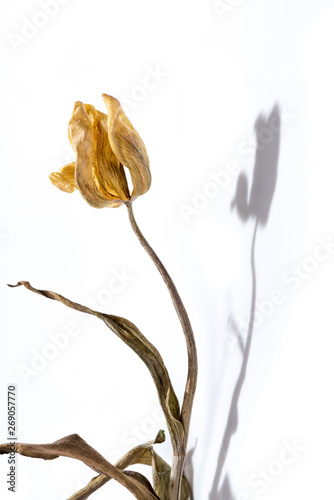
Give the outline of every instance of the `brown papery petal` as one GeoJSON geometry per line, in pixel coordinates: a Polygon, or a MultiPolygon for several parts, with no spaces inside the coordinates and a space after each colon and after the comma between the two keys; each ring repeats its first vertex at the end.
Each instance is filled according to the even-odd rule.
{"type": "Polygon", "coordinates": [[[108,110],[108,128],[110,145],[117,157],[123,165],[129,169],[133,185],[133,191],[131,197],[132,201],[149,190],[151,183],[151,176],[148,155],[144,144],[138,133],[126,116],[119,101],[111,96],[103,93],[103,98],[108,110]]]}
{"type": "Polygon", "coordinates": [[[75,161],[64,166],[56,172],[49,175],[49,178],[53,185],[54,185],[59,189],[63,191],[68,193],[72,193],[77,187],[75,180],[75,161]]]}
{"type": "MultiPolygon", "coordinates": [[[[72,117],[68,127],[70,141],[76,153],[77,157],[75,172],[75,177],[76,183],[80,192],[86,201],[92,206],[96,208],[103,208],[115,202],[120,202],[127,199],[127,193],[118,192],[110,188],[108,192],[102,184],[100,180],[102,177],[100,167],[98,160],[102,152],[107,155],[106,151],[111,149],[108,143],[102,144],[103,137],[96,127],[96,111],[94,107],[89,105],[84,105],[78,102],[75,105],[72,117]]],[[[112,158],[110,153],[109,158],[112,158]]]]}

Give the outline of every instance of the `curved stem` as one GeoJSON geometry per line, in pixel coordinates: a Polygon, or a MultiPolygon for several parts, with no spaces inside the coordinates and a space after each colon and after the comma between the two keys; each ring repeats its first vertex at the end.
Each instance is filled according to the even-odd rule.
{"type": "MultiPolygon", "coordinates": [[[[180,419],[184,429],[184,448],[186,449],[189,431],[192,408],[196,388],[198,367],[197,366],[197,354],[195,341],[193,332],[188,315],[178,292],[173,281],[159,258],[147,241],[141,232],[137,224],[134,216],[131,202],[126,204],[128,211],[129,219],[133,230],[142,245],[154,263],[161,275],[169,291],[176,311],[179,318],[186,341],[188,357],[188,372],[180,419]]],[[[176,464],[179,470],[181,466],[183,471],[184,459],[179,458],[172,462],[176,464]]],[[[173,498],[178,499],[178,494],[173,498]]],[[[175,489],[179,490],[178,485],[175,489]]],[[[172,477],[174,476],[172,471],[172,477]]]]}

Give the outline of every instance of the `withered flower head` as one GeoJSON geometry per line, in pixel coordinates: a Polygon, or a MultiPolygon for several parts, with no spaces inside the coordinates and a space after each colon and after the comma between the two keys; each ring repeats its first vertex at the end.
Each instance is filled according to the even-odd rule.
{"type": "Polygon", "coordinates": [[[91,105],[76,101],[68,128],[69,139],[76,156],[76,162],[70,163],[48,176],[52,183],[61,190],[70,193],[77,188],[87,203],[96,208],[111,207],[117,207],[124,203],[135,199],[150,189],[151,179],[149,161],[145,146],[139,135],[125,114],[118,100],[104,93],[103,98],[109,114],[102,113],[91,105]],[[129,169],[133,187],[132,193],[130,193],[125,173],[124,166],[129,169]]]}

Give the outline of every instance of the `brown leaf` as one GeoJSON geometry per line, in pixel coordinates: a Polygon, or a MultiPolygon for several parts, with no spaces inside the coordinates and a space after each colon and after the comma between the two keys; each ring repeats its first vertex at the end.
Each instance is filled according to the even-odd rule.
{"type": "MultiPolygon", "coordinates": [[[[115,465],[118,469],[124,469],[132,465],[138,464],[151,465],[152,457],[150,450],[151,445],[164,442],[165,440],[165,436],[164,431],[160,430],[154,440],[141,445],[137,446],[132,449],[118,461],[115,465]]],[[[111,479],[110,477],[102,474],[93,478],[85,487],[71,496],[68,500],[87,500],[89,496],[111,479]]]]}
{"type": "Polygon", "coordinates": [[[73,309],[96,316],[100,319],[125,343],[141,358],[148,368],[155,383],[158,393],[160,403],[164,413],[170,434],[174,452],[181,455],[185,453],[184,446],[184,433],[183,426],[180,421],[180,411],[179,404],[171,383],[167,369],[159,352],[146,338],[133,323],[123,318],[98,312],[80,304],[74,302],[56,293],[49,291],[35,289],[26,281],[21,281],[16,285],[8,285],[14,287],[23,285],[29,290],[46,297],[60,302],[73,309]]]}
{"type": "MultiPolygon", "coordinates": [[[[145,480],[137,475],[133,476],[126,474],[111,464],[101,455],[76,434],[65,437],[51,444],[30,444],[16,443],[15,450],[22,455],[34,458],[41,458],[47,460],[55,459],[61,456],[80,460],[94,470],[109,477],[115,479],[124,486],[139,500],[155,500],[157,497],[151,487],[148,486],[145,480]]],[[[0,445],[0,454],[10,453],[10,443],[0,445]]]]}
{"type": "MultiPolygon", "coordinates": [[[[169,487],[171,471],[171,467],[152,449],[151,451],[152,457],[152,466],[153,484],[154,490],[157,494],[160,500],[169,500],[169,487]]],[[[187,480],[184,475],[182,478],[181,495],[180,500],[188,500],[190,493],[190,487],[187,480]]]]}
{"type": "MultiPolygon", "coordinates": [[[[168,492],[171,468],[155,451],[151,445],[165,441],[165,439],[163,431],[160,431],[154,441],[137,446],[131,450],[114,465],[121,470],[136,464],[142,464],[152,466],[153,485],[156,493],[161,500],[168,500],[168,492]]],[[[95,477],[82,489],[71,496],[68,500],[87,500],[91,494],[108,482],[111,478],[104,475],[100,475],[95,477]]],[[[182,480],[181,500],[188,500],[190,493],[190,487],[187,480],[184,476],[182,480]]]]}
{"type": "Polygon", "coordinates": [[[127,476],[131,478],[136,482],[140,484],[150,492],[153,496],[159,500],[159,498],[152,487],[151,483],[149,481],[146,477],[139,473],[135,471],[123,471],[123,473],[127,476]]]}

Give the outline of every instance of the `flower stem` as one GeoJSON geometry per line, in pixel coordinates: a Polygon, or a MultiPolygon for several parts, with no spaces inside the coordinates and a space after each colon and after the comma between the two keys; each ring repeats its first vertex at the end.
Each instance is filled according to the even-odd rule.
{"type": "MultiPolygon", "coordinates": [[[[188,357],[188,371],[186,384],[182,407],[180,420],[184,428],[184,450],[186,448],[189,432],[190,422],[193,402],[196,388],[198,367],[197,366],[197,354],[195,340],[193,332],[188,315],[178,292],[173,281],[159,258],[147,241],[141,232],[137,224],[134,216],[131,201],[126,204],[128,211],[129,219],[133,230],[140,242],[154,263],[161,275],[168,289],[181,324],[186,341],[188,357]]],[[[180,495],[182,475],[185,457],[175,455],[175,449],[171,475],[170,494],[171,492],[170,500],[178,500],[180,495]]]]}
{"type": "Polygon", "coordinates": [[[169,489],[169,494],[168,499],[179,500],[181,497],[182,480],[184,467],[185,455],[179,455],[174,452],[171,471],[169,489]]]}

